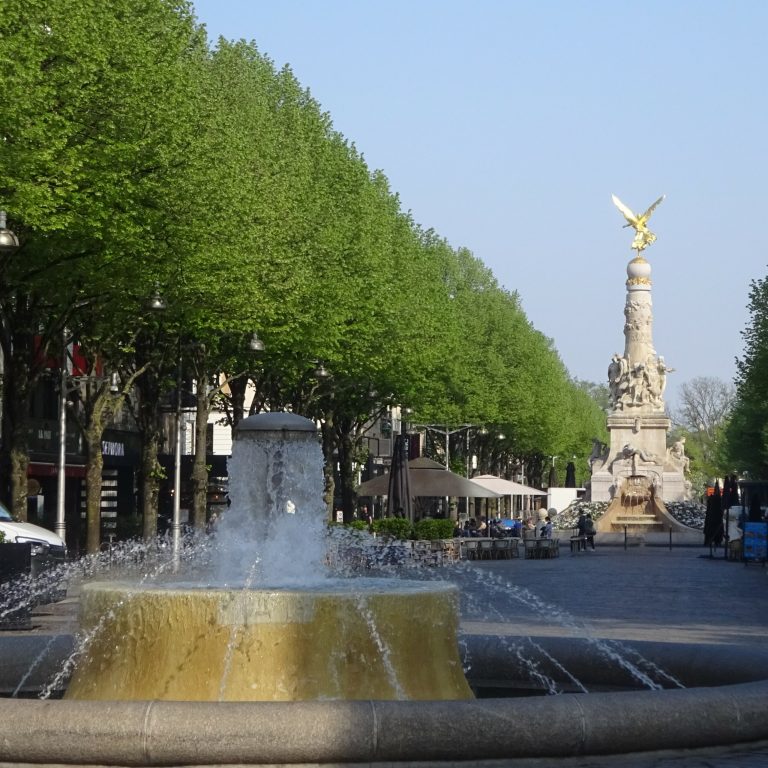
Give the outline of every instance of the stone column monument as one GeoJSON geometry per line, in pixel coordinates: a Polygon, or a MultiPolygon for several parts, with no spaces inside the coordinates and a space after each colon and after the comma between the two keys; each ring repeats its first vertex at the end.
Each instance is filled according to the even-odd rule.
{"type": "MultiPolygon", "coordinates": [[[[591,501],[616,501],[617,513],[625,512],[621,525],[627,525],[629,507],[637,518],[634,523],[648,531],[675,522],[663,507],[663,502],[682,500],[688,495],[685,477],[688,463],[682,440],[667,449],[667,434],[671,423],[666,414],[664,396],[667,374],[672,371],[654,348],[652,330],[651,266],[642,252],[657,239],[647,226],[648,219],[664,198],[660,197],[641,215],[636,215],[614,195],[613,201],[636,232],[631,247],[636,253],[627,266],[626,296],[624,332],[625,342],[623,355],[614,353],[608,368],[611,410],[607,420],[610,442],[607,446],[595,441],[591,458],[591,501]]],[[[613,515],[605,514],[600,528],[610,527],[613,515]]]]}

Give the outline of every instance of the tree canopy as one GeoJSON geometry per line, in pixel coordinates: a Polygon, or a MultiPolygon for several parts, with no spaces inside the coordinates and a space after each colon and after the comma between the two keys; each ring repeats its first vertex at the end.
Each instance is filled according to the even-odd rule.
{"type": "Polygon", "coordinates": [[[765,479],[768,475],[768,277],[753,280],[750,287],[748,308],[750,315],[748,324],[743,332],[744,344],[743,356],[737,359],[736,400],[726,433],[727,449],[727,459],[732,468],[739,472],[747,472],[755,479],[765,479]]]}
{"type": "Polygon", "coordinates": [[[454,247],[403,210],[383,171],[370,167],[287,66],[280,69],[252,43],[222,40],[211,46],[186,2],[161,0],[7,0],[0,16],[0,61],[5,107],[0,112],[0,203],[23,242],[20,252],[0,265],[4,358],[8,362],[20,349],[19,329],[33,327],[52,343],[65,325],[111,370],[142,371],[144,400],[167,394],[178,351],[195,342],[195,376],[211,382],[217,373],[248,374],[261,394],[258,407],[290,408],[353,430],[389,404],[413,408],[414,420],[445,424],[493,424],[505,433],[504,449],[514,456],[588,455],[591,438],[605,433],[604,415],[595,399],[570,377],[551,340],[530,325],[515,291],[501,287],[489,269],[466,248],[454,247]],[[144,303],[156,286],[167,299],[168,309],[161,320],[148,320],[144,303]],[[308,381],[308,372],[321,359],[334,376],[320,391],[308,381]],[[247,355],[245,340],[257,329],[267,348],[257,363],[247,355]]]}

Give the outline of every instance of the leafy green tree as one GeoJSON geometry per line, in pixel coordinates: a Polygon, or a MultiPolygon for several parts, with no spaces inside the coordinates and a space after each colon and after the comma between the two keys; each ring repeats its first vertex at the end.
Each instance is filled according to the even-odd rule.
{"type": "Polygon", "coordinates": [[[750,315],[749,323],[743,332],[744,344],[743,356],[737,359],[736,402],[726,430],[727,440],[727,462],[740,472],[747,471],[755,479],[768,477],[768,277],[751,281],[748,307],[750,315]]]}
{"type": "Polygon", "coordinates": [[[7,417],[4,429],[11,466],[12,505],[19,514],[26,503],[27,399],[39,370],[29,340],[29,328],[36,329],[34,344],[43,355],[56,344],[73,310],[84,301],[144,292],[170,259],[163,235],[164,214],[168,209],[168,170],[184,159],[194,105],[189,61],[204,39],[195,27],[187,3],[135,0],[118,0],[107,4],[92,0],[8,0],[0,17],[0,72],[8,105],[0,114],[0,167],[2,171],[0,199],[23,240],[22,253],[5,265],[0,311],[5,329],[3,345],[6,360],[28,361],[6,374],[6,397],[17,415],[7,417]]]}
{"type": "Polygon", "coordinates": [[[675,426],[682,428],[688,441],[687,448],[695,447],[692,457],[692,470],[701,474],[708,479],[720,477],[728,472],[730,466],[722,463],[723,457],[721,447],[725,437],[725,431],[734,406],[736,387],[715,377],[697,377],[682,384],[678,397],[680,406],[670,413],[675,426]]]}

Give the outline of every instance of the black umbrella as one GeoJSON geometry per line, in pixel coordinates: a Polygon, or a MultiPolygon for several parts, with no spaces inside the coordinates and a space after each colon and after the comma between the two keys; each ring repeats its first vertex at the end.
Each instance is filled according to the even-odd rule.
{"type": "Polygon", "coordinates": [[[549,471],[548,483],[549,487],[557,487],[558,485],[557,471],[553,463],[549,471]]]}
{"type": "Polygon", "coordinates": [[[722,492],[722,508],[725,510],[729,509],[732,504],[731,499],[731,478],[726,475],[724,479],[723,487],[722,492]]]}
{"type": "Polygon", "coordinates": [[[397,517],[403,517],[409,520],[413,521],[413,513],[408,461],[407,437],[403,435],[397,435],[395,439],[387,493],[387,515],[397,517]]]}

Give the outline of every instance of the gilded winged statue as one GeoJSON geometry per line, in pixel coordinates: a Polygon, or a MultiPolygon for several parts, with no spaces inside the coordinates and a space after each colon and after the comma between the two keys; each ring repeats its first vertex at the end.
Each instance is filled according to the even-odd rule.
{"type": "Polygon", "coordinates": [[[649,230],[647,226],[647,222],[655,209],[664,199],[665,195],[660,196],[642,215],[636,215],[629,207],[624,204],[614,195],[612,195],[612,200],[614,204],[624,216],[627,222],[624,227],[632,226],[636,233],[631,246],[638,254],[656,240],[656,235],[649,230]]]}

